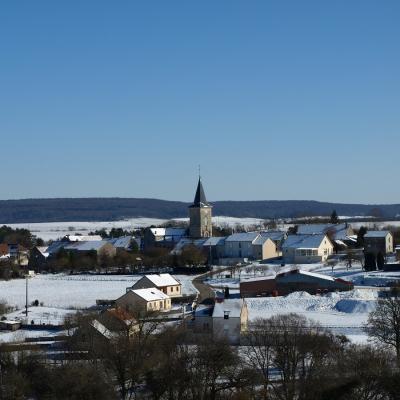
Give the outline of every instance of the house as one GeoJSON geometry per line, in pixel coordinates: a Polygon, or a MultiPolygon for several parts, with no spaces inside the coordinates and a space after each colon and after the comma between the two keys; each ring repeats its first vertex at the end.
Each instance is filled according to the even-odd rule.
{"type": "Polygon", "coordinates": [[[202,246],[205,254],[207,254],[209,264],[210,263],[216,263],[225,256],[225,243],[226,237],[210,237],[204,242],[203,242],[202,246]]]}
{"type": "Polygon", "coordinates": [[[144,249],[148,249],[154,247],[160,247],[173,248],[182,238],[186,236],[186,228],[162,227],[151,227],[145,229],[144,233],[143,244],[144,249]]]}
{"type": "Polygon", "coordinates": [[[29,264],[28,262],[29,267],[35,270],[38,270],[45,265],[47,260],[49,256],[49,254],[46,246],[36,246],[31,250],[29,260],[29,264]]]}
{"type": "Polygon", "coordinates": [[[229,236],[225,239],[225,250],[224,254],[225,258],[239,261],[244,259],[261,260],[272,259],[281,256],[281,246],[285,236],[284,232],[270,231],[266,231],[264,232],[254,232],[236,233],[229,236]]]}
{"type": "Polygon", "coordinates": [[[126,334],[131,335],[138,331],[138,322],[134,316],[123,308],[115,307],[116,308],[111,308],[104,311],[97,317],[97,321],[99,322],[110,331],[122,334],[126,334]]]}
{"type": "Polygon", "coordinates": [[[71,252],[74,252],[80,254],[88,254],[94,252],[96,253],[98,258],[104,257],[104,256],[112,258],[116,256],[116,248],[110,243],[105,240],[100,240],[98,241],[89,241],[83,242],[79,241],[68,243],[63,246],[64,250],[71,252]]]}
{"type": "Polygon", "coordinates": [[[250,279],[240,282],[240,297],[280,296],[289,294],[298,291],[304,291],[310,294],[314,294],[337,291],[348,291],[354,288],[352,283],[341,279],[321,274],[296,269],[290,271],[277,274],[276,277],[263,277],[250,279]]]}
{"type": "Polygon", "coordinates": [[[174,247],[170,254],[173,255],[180,255],[184,249],[190,246],[195,246],[198,250],[202,251],[206,249],[203,248],[203,244],[208,240],[205,238],[195,239],[183,237],[179,241],[174,247]]]}
{"type": "Polygon", "coordinates": [[[330,238],[336,248],[345,248],[349,246],[353,246],[357,243],[354,240],[354,231],[351,225],[347,223],[343,223],[341,224],[301,224],[297,226],[297,234],[304,235],[317,235],[326,234],[330,238]]]}
{"type": "Polygon", "coordinates": [[[371,270],[382,269],[384,264],[386,260],[387,255],[394,252],[394,239],[392,233],[389,231],[368,231],[364,236],[364,247],[365,267],[371,270]]]}
{"type": "Polygon", "coordinates": [[[107,242],[111,244],[118,250],[123,250],[128,251],[132,249],[132,245],[133,241],[140,249],[140,243],[138,244],[133,236],[123,236],[122,237],[105,239],[107,242]]]}
{"type": "Polygon", "coordinates": [[[29,261],[29,251],[22,246],[22,245],[10,243],[0,243],[0,255],[1,259],[6,260],[10,260],[14,264],[22,266],[27,266],[29,261]]]}
{"type": "Polygon", "coordinates": [[[167,295],[161,291],[153,287],[153,288],[138,289],[134,290],[130,289],[126,293],[116,300],[116,305],[120,308],[124,309],[125,311],[133,313],[138,312],[144,313],[171,310],[171,298],[167,295]]]}
{"type": "Polygon", "coordinates": [[[131,287],[126,290],[132,290],[150,288],[157,288],[157,289],[170,297],[182,297],[182,284],[172,276],[167,273],[165,274],[153,274],[144,276],[131,287]]]}
{"type": "Polygon", "coordinates": [[[253,258],[259,260],[269,260],[283,256],[282,255],[282,245],[287,236],[284,232],[276,231],[264,231],[260,232],[260,236],[257,238],[253,244],[253,258]]]}
{"type": "Polygon", "coordinates": [[[225,299],[223,302],[215,304],[212,315],[212,329],[213,337],[226,339],[230,344],[240,344],[241,335],[247,331],[248,323],[248,311],[246,301],[242,299],[225,299]]]}
{"type": "Polygon", "coordinates": [[[226,238],[225,243],[225,257],[235,259],[243,259],[245,258],[250,259],[254,259],[254,252],[253,245],[257,238],[261,237],[260,236],[259,232],[246,232],[244,233],[236,233],[231,235],[226,238]]]}
{"type": "Polygon", "coordinates": [[[297,234],[306,235],[326,234],[331,235],[333,240],[345,240],[349,236],[354,235],[354,231],[350,224],[346,223],[340,224],[302,224],[298,225],[297,234]]]}
{"type": "Polygon", "coordinates": [[[312,263],[325,262],[332,253],[333,255],[334,247],[327,235],[323,234],[310,234],[305,235],[289,235],[282,246],[282,250],[283,262],[288,263],[303,264],[312,263]]]}

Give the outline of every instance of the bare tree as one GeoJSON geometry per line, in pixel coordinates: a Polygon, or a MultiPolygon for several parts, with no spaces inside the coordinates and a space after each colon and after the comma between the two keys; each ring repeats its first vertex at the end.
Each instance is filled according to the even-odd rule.
{"type": "Polygon", "coordinates": [[[261,394],[263,399],[267,400],[268,398],[270,383],[270,371],[273,366],[274,346],[273,348],[274,340],[273,335],[274,327],[270,319],[258,319],[250,325],[248,334],[246,338],[246,346],[244,348],[244,358],[249,367],[252,368],[260,380],[263,388],[261,394]]]}
{"type": "Polygon", "coordinates": [[[378,301],[376,309],[370,313],[367,324],[365,329],[368,334],[376,343],[392,349],[396,352],[397,362],[400,367],[400,300],[397,296],[384,299],[378,301]]]}

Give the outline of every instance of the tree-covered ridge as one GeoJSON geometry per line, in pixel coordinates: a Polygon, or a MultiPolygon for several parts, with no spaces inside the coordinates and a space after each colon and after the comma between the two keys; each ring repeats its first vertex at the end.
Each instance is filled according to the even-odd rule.
{"type": "MultiPolygon", "coordinates": [[[[189,203],[154,199],[138,198],[59,198],[52,199],[0,200],[0,220],[2,224],[34,222],[90,221],[108,221],[139,217],[169,219],[187,216],[189,203]]],[[[400,204],[388,205],[343,204],[309,201],[290,200],[286,201],[266,200],[264,201],[220,201],[212,202],[213,208],[213,215],[219,215],[236,217],[269,218],[292,218],[310,216],[331,216],[332,210],[336,210],[337,215],[354,216],[371,216],[381,218],[395,218],[400,216],[400,204]]]]}

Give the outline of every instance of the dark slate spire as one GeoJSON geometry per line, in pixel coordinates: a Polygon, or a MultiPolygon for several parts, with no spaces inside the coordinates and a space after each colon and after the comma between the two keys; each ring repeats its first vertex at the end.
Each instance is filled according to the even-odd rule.
{"type": "Polygon", "coordinates": [[[200,176],[199,179],[198,184],[195,196],[194,201],[191,207],[207,207],[211,205],[207,202],[205,194],[201,180],[200,176]]]}

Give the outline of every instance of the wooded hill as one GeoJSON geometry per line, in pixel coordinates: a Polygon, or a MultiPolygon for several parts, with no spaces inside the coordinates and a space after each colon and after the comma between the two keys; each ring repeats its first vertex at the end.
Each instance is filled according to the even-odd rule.
{"type": "MultiPolygon", "coordinates": [[[[47,199],[0,200],[0,224],[30,222],[84,221],[107,221],[138,217],[169,219],[188,216],[188,203],[183,202],[141,198],[57,198],[47,199]]],[[[400,217],[400,204],[384,205],[342,204],[311,201],[273,201],[267,200],[265,201],[219,201],[213,202],[213,215],[238,217],[271,218],[295,218],[307,216],[329,216],[335,209],[339,215],[352,216],[371,216],[389,219],[400,217]]]]}

